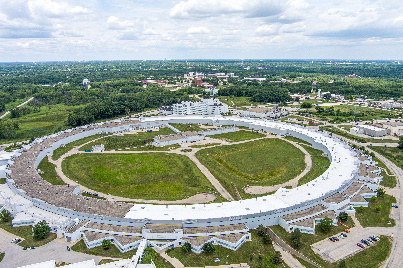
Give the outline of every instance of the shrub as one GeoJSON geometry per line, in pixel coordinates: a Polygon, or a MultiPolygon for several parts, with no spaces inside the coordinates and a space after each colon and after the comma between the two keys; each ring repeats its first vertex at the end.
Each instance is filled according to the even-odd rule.
{"type": "Polygon", "coordinates": [[[263,236],[263,243],[267,245],[272,244],[272,240],[269,234],[267,233],[266,232],[263,236]]]}
{"type": "Polygon", "coordinates": [[[6,210],[3,210],[0,214],[0,219],[3,221],[1,222],[7,223],[5,222],[10,222],[13,218],[10,212],[6,210]]]}
{"type": "Polygon", "coordinates": [[[346,222],[348,219],[348,214],[345,212],[341,212],[338,217],[338,220],[341,222],[346,222]]]}
{"type": "Polygon", "coordinates": [[[107,250],[109,249],[111,245],[111,241],[107,239],[106,239],[102,241],[102,245],[103,249],[107,250]]]}
{"type": "Polygon", "coordinates": [[[191,251],[191,244],[187,242],[182,246],[182,251],[186,253],[192,252],[191,251]]]}
{"type": "Polygon", "coordinates": [[[202,248],[203,252],[210,254],[215,252],[215,248],[213,244],[210,242],[205,244],[204,244],[202,248]]]}
{"type": "Polygon", "coordinates": [[[374,209],[376,212],[380,212],[382,210],[382,206],[378,205],[374,207],[374,209]]]}
{"type": "Polygon", "coordinates": [[[276,251],[274,256],[271,257],[271,260],[272,264],[276,264],[275,265],[283,263],[282,262],[281,253],[278,251],[276,251]]]}
{"type": "Polygon", "coordinates": [[[385,194],[385,192],[384,188],[381,188],[381,187],[376,191],[377,193],[377,197],[383,198],[385,194]]]}

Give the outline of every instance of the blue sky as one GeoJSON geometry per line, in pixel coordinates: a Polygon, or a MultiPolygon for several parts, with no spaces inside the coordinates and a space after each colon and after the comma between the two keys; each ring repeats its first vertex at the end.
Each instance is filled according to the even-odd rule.
{"type": "Polygon", "coordinates": [[[180,59],[358,59],[403,59],[403,6],[398,0],[341,0],[335,1],[305,0],[182,0],[121,0],[117,1],[97,0],[76,1],[72,0],[0,0],[0,62],[11,61],[105,60],[180,59]]]}

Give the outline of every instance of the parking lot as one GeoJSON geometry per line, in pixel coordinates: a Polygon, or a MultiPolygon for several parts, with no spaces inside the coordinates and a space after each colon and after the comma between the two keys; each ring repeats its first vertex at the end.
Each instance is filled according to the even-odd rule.
{"type": "MultiPolygon", "coordinates": [[[[355,254],[363,250],[365,250],[357,246],[357,243],[361,243],[361,239],[368,239],[369,236],[374,235],[380,236],[381,235],[393,235],[392,232],[395,228],[351,228],[346,238],[341,238],[337,235],[340,241],[332,242],[328,238],[312,245],[312,249],[324,259],[331,262],[335,262],[342,259],[355,254]]],[[[368,247],[364,245],[366,249],[368,247]]]]}

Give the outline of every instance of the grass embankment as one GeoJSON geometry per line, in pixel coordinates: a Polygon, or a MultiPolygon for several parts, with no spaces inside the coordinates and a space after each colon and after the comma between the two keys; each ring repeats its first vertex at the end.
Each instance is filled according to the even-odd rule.
{"type": "MultiPolygon", "coordinates": [[[[313,261],[323,267],[332,267],[331,263],[324,260],[312,250],[311,245],[338,233],[343,232],[346,228],[340,225],[338,226],[334,226],[328,234],[324,234],[318,231],[316,231],[315,235],[307,234],[301,234],[301,247],[297,250],[313,261]]],[[[274,231],[274,232],[288,244],[291,245],[291,233],[289,233],[279,225],[269,227],[274,231]]],[[[354,223],[350,217],[345,225],[352,227],[354,226],[354,223]]]]}
{"type": "Polygon", "coordinates": [[[5,184],[6,182],[6,178],[0,178],[0,184],[5,184]]]}
{"type": "Polygon", "coordinates": [[[210,171],[233,196],[236,196],[233,184],[235,184],[240,194],[245,198],[251,196],[243,192],[242,188],[248,185],[270,186],[286,182],[296,177],[305,169],[304,154],[297,148],[288,142],[277,139],[265,139],[256,141],[239,144],[204,149],[196,153],[196,156],[210,171]]]}
{"type": "MultiPolygon", "coordinates": [[[[247,241],[235,252],[220,246],[215,246],[216,251],[211,254],[204,253],[196,254],[192,252],[188,253],[184,253],[180,247],[167,250],[167,254],[172,257],[174,257],[181,261],[184,266],[189,267],[198,267],[236,264],[243,263],[248,263],[252,267],[270,267],[267,263],[268,256],[273,256],[275,253],[273,246],[264,244],[261,237],[258,236],[256,230],[251,230],[252,237],[252,241],[247,241]],[[220,258],[220,262],[217,263],[213,260],[220,258]]],[[[279,267],[288,267],[284,264],[276,266],[279,267]]]]}
{"type": "Polygon", "coordinates": [[[11,139],[1,139],[0,143],[8,143],[17,141],[26,140],[30,139],[34,137],[40,137],[46,135],[52,134],[58,131],[69,128],[65,123],[67,119],[69,112],[76,109],[81,106],[68,106],[59,104],[57,105],[49,105],[40,107],[39,111],[24,115],[18,118],[10,118],[2,119],[6,122],[16,123],[19,125],[19,129],[17,130],[16,137],[11,139]]]}
{"type": "Polygon", "coordinates": [[[211,144],[196,145],[192,145],[188,147],[195,148],[202,148],[209,147],[213,146],[220,145],[220,143],[209,143],[211,144]]]}
{"type": "Polygon", "coordinates": [[[389,217],[392,207],[392,203],[396,203],[395,197],[385,194],[385,197],[376,197],[374,202],[369,198],[369,204],[367,208],[363,208],[363,211],[357,210],[356,216],[359,221],[363,227],[391,227],[395,226],[395,220],[389,217]],[[378,206],[382,207],[378,213],[374,208],[378,206]],[[391,222],[391,224],[387,223],[391,222]]]}
{"type": "Polygon", "coordinates": [[[56,166],[53,164],[49,162],[48,157],[45,157],[40,163],[38,166],[38,169],[42,171],[44,173],[40,175],[43,179],[47,181],[53,185],[65,185],[65,183],[57,174],[55,168],[56,166]]]}
{"type": "Polygon", "coordinates": [[[262,134],[262,133],[247,131],[243,130],[239,130],[239,131],[221,134],[219,134],[208,136],[211,138],[221,139],[226,140],[233,142],[248,140],[265,137],[267,135],[262,134]]]}
{"type": "Polygon", "coordinates": [[[298,186],[305,184],[315,179],[324,173],[329,167],[331,162],[330,161],[327,157],[321,155],[324,153],[321,151],[305,145],[300,144],[311,155],[312,162],[312,166],[310,171],[303,177],[298,181],[298,186]]]}
{"type": "MultiPolygon", "coordinates": [[[[154,137],[160,135],[174,134],[174,132],[168,128],[160,128],[159,131],[145,132],[139,132],[136,134],[127,134],[119,136],[109,136],[90,143],[80,148],[81,151],[88,150],[92,150],[92,146],[97,145],[103,144],[105,146],[105,150],[126,150],[143,148],[147,147],[148,144],[152,142],[154,137]]],[[[158,150],[157,147],[153,147],[154,149],[158,150]]]]}
{"type": "Polygon", "coordinates": [[[62,165],[63,171],[68,177],[89,188],[95,191],[124,197],[133,198],[165,200],[177,200],[189,197],[197,193],[214,191],[210,183],[192,161],[187,157],[182,155],[162,153],[145,153],[143,154],[82,154],[70,156],[63,161],[62,165]]]}
{"type": "Polygon", "coordinates": [[[39,247],[46,244],[50,242],[56,238],[56,234],[52,233],[50,233],[48,237],[42,240],[35,240],[32,234],[32,226],[13,227],[11,222],[5,223],[1,222],[0,224],[0,228],[4,229],[6,231],[24,239],[23,241],[18,244],[18,245],[22,247],[26,246],[30,247],[32,246],[39,247]]]}
{"type": "Polygon", "coordinates": [[[362,143],[397,143],[398,141],[399,140],[385,139],[365,138],[351,134],[347,132],[343,131],[332,126],[324,126],[319,128],[321,128],[321,129],[349,139],[352,140],[362,143]]]}
{"type": "Polygon", "coordinates": [[[112,244],[108,250],[106,250],[101,246],[89,249],[85,244],[86,243],[82,240],[81,240],[71,247],[71,250],[91,255],[104,256],[102,257],[118,258],[127,259],[131,258],[134,254],[136,254],[137,249],[134,249],[130,251],[123,253],[121,253],[117,247],[113,244],[112,244]]]}
{"type": "Polygon", "coordinates": [[[73,149],[74,147],[79,146],[85,143],[89,142],[93,140],[104,136],[108,135],[110,134],[98,134],[96,135],[91,136],[81,139],[77,140],[67,144],[63,147],[60,147],[53,152],[52,159],[55,160],[59,159],[62,155],[73,149]]]}
{"type": "Polygon", "coordinates": [[[396,178],[386,165],[379,159],[375,157],[375,158],[372,159],[378,163],[377,166],[381,167],[382,169],[381,175],[383,178],[383,179],[380,184],[381,185],[387,187],[392,188],[396,187],[397,183],[397,179],[396,178]],[[388,175],[389,174],[391,175],[388,175]]]}
{"type": "Polygon", "coordinates": [[[396,147],[380,147],[382,146],[377,147],[373,146],[371,149],[379,153],[391,161],[395,164],[402,169],[403,169],[403,150],[400,149],[396,147]]]}
{"type": "Polygon", "coordinates": [[[157,268],[173,268],[174,266],[159,255],[157,252],[150,248],[146,248],[142,259],[142,264],[151,264],[151,259],[157,268]]]}
{"type": "Polygon", "coordinates": [[[285,139],[295,142],[299,143],[300,144],[311,146],[311,144],[310,143],[298,138],[291,136],[285,136],[285,139]]]}
{"type": "Polygon", "coordinates": [[[5,255],[5,253],[0,253],[0,263],[2,261],[5,255]]]}
{"type": "Polygon", "coordinates": [[[201,130],[200,126],[197,124],[185,124],[173,123],[169,123],[169,125],[173,126],[173,127],[182,132],[189,132],[187,131],[193,132],[197,132],[201,130]]]}

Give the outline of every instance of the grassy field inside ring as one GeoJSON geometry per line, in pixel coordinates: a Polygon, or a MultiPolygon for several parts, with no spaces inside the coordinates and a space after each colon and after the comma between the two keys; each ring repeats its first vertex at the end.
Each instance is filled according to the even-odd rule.
{"type": "Polygon", "coordinates": [[[65,159],[62,164],[63,171],[68,177],[89,188],[95,191],[101,192],[123,197],[153,200],[179,200],[203,192],[211,192],[213,187],[193,162],[187,157],[182,155],[162,153],[142,153],[138,154],[80,154],[71,156],[65,159]]]}
{"type": "Polygon", "coordinates": [[[270,186],[286,182],[296,177],[305,169],[304,154],[297,148],[288,142],[277,139],[265,139],[256,141],[238,144],[204,149],[196,153],[196,157],[200,160],[231,194],[235,196],[233,184],[235,184],[242,196],[245,198],[252,196],[243,193],[242,188],[248,185],[270,186]]]}

